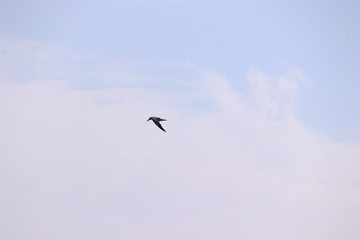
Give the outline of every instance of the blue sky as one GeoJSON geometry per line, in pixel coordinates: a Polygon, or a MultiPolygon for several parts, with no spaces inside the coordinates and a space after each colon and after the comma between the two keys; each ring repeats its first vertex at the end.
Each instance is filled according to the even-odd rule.
{"type": "Polygon", "coordinates": [[[359,138],[360,130],[359,41],[359,1],[84,1],[0,1],[1,116],[2,188],[1,222],[3,238],[116,238],[181,238],[302,239],[349,239],[359,237],[359,138]],[[169,120],[163,124],[168,133],[161,132],[150,122],[144,122],[152,114],[169,120]]]}
{"type": "Polygon", "coordinates": [[[176,61],[189,62],[220,71],[229,78],[240,91],[245,87],[242,77],[250,67],[257,67],[269,73],[279,73],[279,63],[285,62],[292,66],[301,68],[312,82],[312,89],[302,96],[299,106],[299,116],[306,125],[335,137],[346,139],[358,136],[359,122],[359,110],[355,106],[359,101],[359,55],[359,30],[358,1],[335,2],[331,1],[288,2],[284,1],[240,2],[164,2],[160,1],[148,2],[68,2],[22,1],[16,2],[2,1],[2,34],[63,46],[77,51],[99,55],[107,58],[131,60],[138,59],[149,59],[155,61],[176,61]],[[354,129],[357,134],[347,134],[345,129],[354,129]]]}

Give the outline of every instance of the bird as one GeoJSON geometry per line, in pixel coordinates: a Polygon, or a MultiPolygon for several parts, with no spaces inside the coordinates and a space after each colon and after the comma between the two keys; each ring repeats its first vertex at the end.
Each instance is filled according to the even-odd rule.
{"type": "Polygon", "coordinates": [[[152,120],[162,131],[166,132],[162,126],[161,127],[160,121],[166,121],[168,120],[157,117],[151,117],[146,121],[152,120]]]}

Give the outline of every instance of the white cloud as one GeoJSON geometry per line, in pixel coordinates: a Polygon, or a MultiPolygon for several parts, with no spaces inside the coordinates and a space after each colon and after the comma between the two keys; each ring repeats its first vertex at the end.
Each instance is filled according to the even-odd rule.
{"type": "Polygon", "coordinates": [[[288,67],[283,76],[276,77],[267,75],[256,69],[252,69],[248,72],[247,77],[251,88],[250,92],[252,100],[258,109],[264,114],[273,116],[282,117],[294,114],[294,106],[295,100],[299,93],[300,89],[309,86],[309,81],[300,69],[288,67]]]}
{"type": "MultiPolygon", "coordinates": [[[[172,63],[136,62],[126,65],[97,60],[82,60],[78,57],[67,59],[75,66],[51,68],[47,62],[63,62],[62,56],[49,54],[30,69],[44,68],[41,76],[37,71],[29,72],[32,82],[18,81],[18,65],[13,62],[6,66],[7,74],[2,76],[2,110],[1,121],[2,187],[1,216],[3,238],[136,238],[260,238],[347,239],[359,237],[359,146],[357,142],[340,142],[304,128],[298,120],[292,102],[301,91],[303,75],[299,70],[290,69],[279,77],[267,75],[258,70],[251,69],[246,77],[249,82],[249,89],[240,94],[233,89],[230,81],[219,74],[188,64],[172,63]],[[145,120],[155,113],[169,120],[163,124],[167,134],[145,120]],[[92,74],[94,87],[87,88],[86,76],[92,74]],[[108,84],[108,79],[121,84],[108,84]],[[180,72],[185,80],[177,77],[180,72]],[[42,81],[35,80],[40,76],[42,81]]],[[[34,52],[27,47],[14,55],[14,59],[36,58],[41,50],[34,52]]]]}

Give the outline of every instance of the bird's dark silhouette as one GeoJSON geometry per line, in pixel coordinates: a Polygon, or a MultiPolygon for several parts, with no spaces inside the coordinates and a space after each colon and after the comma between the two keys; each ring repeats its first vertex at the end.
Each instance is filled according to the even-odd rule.
{"type": "Polygon", "coordinates": [[[146,121],[152,120],[162,131],[166,132],[162,126],[161,127],[160,121],[166,121],[168,120],[157,117],[151,117],[146,121]]]}

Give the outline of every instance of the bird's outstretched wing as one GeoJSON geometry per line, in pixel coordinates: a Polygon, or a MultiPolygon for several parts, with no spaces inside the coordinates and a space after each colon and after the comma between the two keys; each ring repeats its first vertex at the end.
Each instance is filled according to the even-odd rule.
{"type": "Polygon", "coordinates": [[[157,121],[161,122],[159,121],[166,121],[168,120],[164,119],[158,117],[157,120],[157,121]]]}
{"type": "Polygon", "coordinates": [[[165,132],[166,132],[163,128],[159,122],[155,121],[154,122],[159,128],[165,132]]]}

